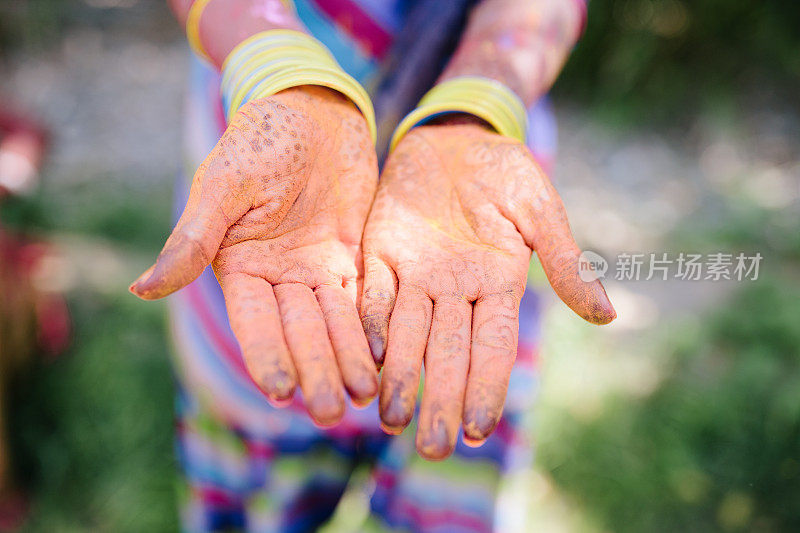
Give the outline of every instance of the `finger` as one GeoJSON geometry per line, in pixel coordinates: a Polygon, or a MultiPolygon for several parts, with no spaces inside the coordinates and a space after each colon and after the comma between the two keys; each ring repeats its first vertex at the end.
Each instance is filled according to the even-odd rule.
{"type": "Polygon", "coordinates": [[[464,396],[469,365],[471,332],[472,305],[467,300],[456,298],[439,299],[434,303],[431,330],[425,355],[425,375],[422,400],[417,428],[416,447],[421,456],[430,460],[440,460],[449,456],[454,450],[463,413],[464,396]]]}
{"type": "Polygon", "coordinates": [[[365,259],[365,271],[364,284],[360,309],[361,322],[365,333],[374,362],[379,367],[383,364],[388,336],[389,322],[396,296],[396,281],[393,271],[380,258],[368,255],[365,259]]]}
{"type": "Polygon", "coordinates": [[[430,328],[433,303],[428,296],[417,287],[401,283],[389,325],[387,348],[384,368],[380,384],[380,407],[381,425],[385,432],[399,435],[412,419],[419,387],[420,371],[430,328]]]}
{"type": "Polygon", "coordinates": [[[254,381],[266,394],[271,401],[279,405],[292,397],[297,383],[297,375],[285,340],[277,302],[271,285],[263,279],[246,274],[237,273],[227,275],[220,279],[232,328],[239,342],[247,369],[254,381]]]}
{"type": "Polygon", "coordinates": [[[274,290],[280,312],[285,337],[296,367],[305,402],[311,416],[318,424],[325,426],[333,425],[341,419],[344,413],[344,400],[342,380],[335,359],[322,313],[311,289],[298,283],[275,285],[274,290]]]}
{"type": "Polygon", "coordinates": [[[325,320],[328,335],[332,344],[345,387],[356,405],[365,405],[373,399],[378,391],[378,375],[370,353],[354,302],[344,288],[328,285],[321,285],[314,290],[325,320]]]}
{"type": "Polygon", "coordinates": [[[484,295],[474,305],[472,319],[472,341],[469,372],[465,395],[463,415],[463,426],[465,441],[468,445],[478,446],[493,432],[501,417],[513,365],[516,357],[519,327],[519,310],[520,298],[512,292],[484,295]]]}
{"type": "Polygon", "coordinates": [[[599,280],[583,281],[579,275],[579,268],[581,251],[573,239],[562,200],[544,173],[539,169],[534,179],[536,187],[523,215],[517,217],[516,223],[529,247],[533,249],[539,258],[548,279],[555,292],[567,306],[584,319],[595,324],[607,324],[616,317],[616,313],[599,280]]]}
{"type": "Polygon", "coordinates": [[[207,173],[205,163],[198,170],[192,185],[186,207],[158,257],[156,263],[130,285],[130,291],[142,298],[150,300],[164,297],[187,285],[199,276],[215,257],[224,236],[232,221],[236,220],[243,215],[246,209],[241,209],[233,193],[222,188],[216,189],[204,188],[202,176],[207,173]]]}

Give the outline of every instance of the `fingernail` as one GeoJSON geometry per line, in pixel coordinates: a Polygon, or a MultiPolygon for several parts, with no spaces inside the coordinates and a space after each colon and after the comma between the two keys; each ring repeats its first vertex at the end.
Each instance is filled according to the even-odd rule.
{"type": "Polygon", "coordinates": [[[381,406],[380,412],[381,424],[384,428],[388,429],[391,434],[399,434],[408,425],[413,415],[413,405],[410,409],[406,404],[399,392],[395,389],[389,402],[381,406]]]}
{"type": "Polygon", "coordinates": [[[468,410],[466,415],[463,430],[465,442],[473,447],[480,446],[495,429],[499,421],[498,417],[490,415],[484,407],[468,410]]]}
{"type": "Polygon", "coordinates": [[[333,392],[329,391],[316,394],[309,400],[307,406],[314,422],[321,427],[330,427],[338,423],[344,415],[344,401],[333,392]]]}
{"type": "Polygon", "coordinates": [[[351,396],[351,402],[354,408],[359,409],[357,410],[362,410],[366,408],[371,404],[375,397],[361,398],[355,398],[351,396]]]}
{"type": "Polygon", "coordinates": [[[373,369],[365,370],[361,376],[356,380],[356,385],[348,388],[348,392],[355,407],[363,408],[372,402],[378,392],[378,383],[377,376],[374,372],[374,368],[373,369]]]}
{"type": "Polygon", "coordinates": [[[453,451],[450,445],[450,439],[446,425],[440,421],[428,430],[418,430],[417,437],[417,449],[420,455],[427,460],[436,461],[442,460],[448,457],[453,451]]]}
{"type": "Polygon", "coordinates": [[[598,301],[592,302],[592,322],[598,325],[604,325],[613,321],[618,316],[614,308],[603,289],[600,289],[603,291],[602,296],[605,297],[598,301]]]}
{"type": "Polygon", "coordinates": [[[150,267],[137,278],[129,287],[129,291],[137,295],[141,295],[141,286],[152,276],[155,266],[155,264],[150,267]]]}
{"type": "Polygon", "coordinates": [[[397,428],[388,426],[381,421],[380,426],[381,430],[385,433],[392,436],[400,435],[404,431],[405,427],[397,428]]]}
{"type": "Polygon", "coordinates": [[[477,448],[482,446],[486,441],[486,439],[478,440],[473,439],[469,437],[465,434],[463,437],[463,441],[465,445],[471,448],[477,448]]]}
{"type": "Polygon", "coordinates": [[[385,343],[383,337],[377,333],[369,333],[367,336],[370,351],[377,367],[381,368],[383,364],[385,355],[385,343]]]}
{"type": "Polygon", "coordinates": [[[270,398],[280,404],[288,402],[293,396],[296,387],[295,382],[284,370],[278,370],[268,380],[265,388],[270,398]]]}

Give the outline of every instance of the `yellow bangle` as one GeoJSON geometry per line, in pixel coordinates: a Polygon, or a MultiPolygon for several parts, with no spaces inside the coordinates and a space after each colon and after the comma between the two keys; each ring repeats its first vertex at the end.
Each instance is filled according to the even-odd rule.
{"type": "Polygon", "coordinates": [[[312,37],[304,33],[291,30],[272,30],[257,34],[240,43],[225,60],[223,67],[221,90],[226,114],[229,119],[246,101],[270,96],[287,88],[303,85],[319,85],[338,91],[353,102],[365,117],[373,142],[377,137],[374,109],[367,93],[361,85],[341,68],[327,49],[312,37]]]}
{"type": "Polygon", "coordinates": [[[527,113],[521,100],[506,86],[494,80],[475,76],[463,76],[440,83],[423,96],[417,107],[406,116],[397,127],[390,143],[390,151],[394,149],[399,141],[409,130],[437,114],[452,112],[462,112],[474,115],[486,121],[500,134],[514,138],[525,144],[527,132],[527,113]]]}
{"type": "Polygon", "coordinates": [[[296,30],[280,29],[256,34],[239,43],[223,62],[221,84],[223,88],[232,83],[234,72],[238,77],[240,66],[244,60],[258,61],[256,56],[269,49],[287,46],[299,46],[311,51],[316,51],[329,57],[333,60],[333,56],[323,45],[314,39],[307,39],[305,34],[296,30]]]}
{"type": "Polygon", "coordinates": [[[236,97],[239,93],[243,97],[261,79],[253,75],[257,73],[262,77],[281,68],[285,64],[291,62],[327,65],[335,68],[339,67],[331,56],[321,56],[310,51],[286,46],[277,46],[270,49],[252,55],[251,59],[236,70],[236,74],[231,76],[221,84],[222,90],[229,92],[232,96],[231,104],[236,101],[236,97]]]}
{"type": "Polygon", "coordinates": [[[192,50],[200,57],[211,63],[211,59],[203,47],[200,39],[199,30],[200,19],[203,11],[211,0],[195,0],[191,6],[186,21],[186,33],[188,42],[192,50]]]}

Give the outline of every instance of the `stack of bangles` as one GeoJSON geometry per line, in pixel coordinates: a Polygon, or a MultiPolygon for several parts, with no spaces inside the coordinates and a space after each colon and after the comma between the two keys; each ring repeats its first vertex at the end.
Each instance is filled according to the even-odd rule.
{"type": "Polygon", "coordinates": [[[424,95],[416,108],[407,115],[396,128],[390,143],[390,151],[394,149],[400,140],[409,130],[438,116],[457,112],[470,114],[481,118],[494,128],[499,134],[513,138],[525,144],[527,136],[527,113],[524,105],[517,95],[502,83],[491,79],[478,76],[461,76],[439,83],[424,95]]]}
{"type": "MultiPolygon", "coordinates": [[[[350,99],[365,117],[373,142],[376,140],[376,125],[372,102],[363,87],[340,67],[325,46],[311,36],[295,30],[279,29],[261,32],[252,36],[236,46],[223,63],[221,89],[223,104],[228,121],[243,104],[252,100],[267,97],[289,88],[304,85],[324,86],[337,91],[350,99]]],[[[390,151],[394,149],[402,137],[411,129],[441,115],[452,113],[467,113],[483,119],[499,133],[526,143],[527,115],[523,102],[501,82],[478,76],[461,76],[440,83],[423,96],[417,107],[400,122],[391,139],[390,151]]],[[[199,55],[207,58],[199,41],[198,25],[202,7],[210,0],[197,0],[190,11],[187,23],[187,35],[194,51],[199,55]]]]}

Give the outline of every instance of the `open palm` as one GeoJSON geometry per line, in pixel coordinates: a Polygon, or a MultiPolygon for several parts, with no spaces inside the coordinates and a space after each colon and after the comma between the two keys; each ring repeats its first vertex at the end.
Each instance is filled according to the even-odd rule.
{"type": "Polygon", "coordinates": [[[413,417],[423,360],[425,376],[416,440],[418,452],[428,459],[441,459],[452,453],[462,419],[466,441],[478,445],[493,431],[501,415],[518,341],[518,314],[532,250],[536,251],[555,291],[569,307],[585,319],[600,324],[609,322],[616,316],[599,282],[584,283],[578,276],[579,249],[572,238],[561,199],[526,147],[476,124],[448,124],[415,128],[401,141],[388,160],[364,234],[365,274],[361,316],[374,359],[384,364],[380,395],[380,410],[383,428],[390,433],[401,432],[413,417]]]}
{"type": "Polygon", "coordinates": [[[251,102],[237,112],[223,136],[195,174],[186,208],[153,267],[132,284],[131,291],[145,299],[161,298],[193,281],[211,263],[225,296],[231,326],[239,342],[249,374],[273,402],[279,404],[291,398],[298,380],[311,416],[320,425],[336,423],[344,413],[344,388],[357,404],[367,402],[377,394],[377,375],[356,309],[361,234],[377,182],[377,163],[365,120],[355,106],[338,93],[319,87],[307,86],[284,91],[268,98],[251,102]]]}

